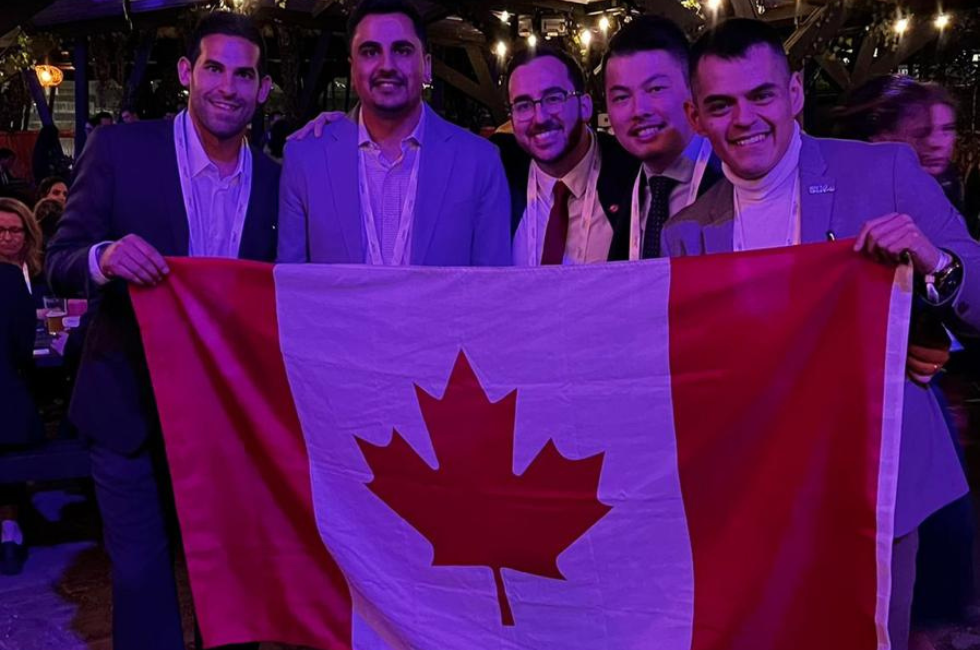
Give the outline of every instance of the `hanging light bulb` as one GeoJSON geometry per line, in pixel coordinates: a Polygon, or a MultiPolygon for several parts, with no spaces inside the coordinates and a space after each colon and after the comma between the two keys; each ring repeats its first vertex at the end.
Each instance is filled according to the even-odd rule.
{"type": "Polygon", "coordinates": [[[497,56],[501,58],[505,58],[507,54],[507,45],[503,41],[499,41],[496,45],[495,50],[497,56]]]}
{"type": "Polygon", "coordinates": [[[610,28],[610,19],[606,16],[602,16],[598,23],[599,30],[606,34],[610,28]]]}
{"type": "Polygon", "coordinates": [[[499,17],[502,23],[508,23],[510,19],[511,15],[510,14],[507,10],[505,10],[500,13],[499,17]]]}
{"type": "Polygon", "coordinates": [[[538,40],[535,34],[531,33],[527,38],[527,43],[529,47],[536,47],[538,40]]]}
{"type": "Polygon", "coordinates": [[[590,45],[592,40],[592,34],[590,30],[584,29],[580,35],[580,40],[583,46],[587,49],[590,45]]]}
{"type": "Polygon", "coordinates": [[[707,9],[713,13],[717,13],[721,8],[722,4],[722,0],[706,0],[706,5],[707,9]]]}
{"type": "Polygon", "coordinates": [[[904,17],[898,19],[895,23],[893,28],[896,34],[900,36],[904,35],[908,31],[910,24],[910,19],[904,17]]]}
{"type": "Polygon", "coordinates": [[[950,15],[945,14],[939,14],[934,21],[935,27],[941,31],[946,29],[949,25],[951,21],[950,15]]]}

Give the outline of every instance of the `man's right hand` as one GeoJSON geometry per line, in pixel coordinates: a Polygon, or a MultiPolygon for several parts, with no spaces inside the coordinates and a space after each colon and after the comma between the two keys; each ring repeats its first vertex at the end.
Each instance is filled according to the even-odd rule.
{"type": "Polygon", "coordinates": [[[345,118],[346,113],[338,111],[332,111],[330,112],[323,112],[297,131],[287,137],[288,141],[304,139],[312,134],[316,138],[320,138],[325,126],[345,118]]]}
{"type": "Polygon", "coordinates": [[[99,269],[106,278],[113,279],[117,278],[142,286],[151,286],[160,282],[170,272],[166,262],[159,252],[142,238],[130,233],[119,240],[108,245],[99,258],[99,269]]]}

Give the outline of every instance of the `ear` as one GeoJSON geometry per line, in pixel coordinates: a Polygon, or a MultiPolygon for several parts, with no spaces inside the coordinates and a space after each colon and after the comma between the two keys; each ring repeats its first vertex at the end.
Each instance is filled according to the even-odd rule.
{"type": "Polygon", "coordinates": [[[697,107],[693,100],[689,100],[684,102],[684,109],[689,123],[694,130],[698,135],[705,136],[707,135],[701,125],[699,112],[697,107]]]}
{"type": "Polygon", "coordinates": [[[423,57],[423,82],[426,84],[432,84],[432,61],[431,54],[427,53],[423,57]]]}
{"type": "Polygon", "coordinates": [[[581,119],[586,122],[590,122],[593,116],[594,110],[594,104],[590,94],[586,93],[579,97],[580,103],[580,111],[581,119]]]}
{"type": "Polygon", "coordinates": [[[802,78],[800,72],[795,72],[791,74],[789,82],[789,88],[791,107],[794,118],[802,113],[804,105],[804,94],[802,78]]]}
{"type": "Polygon", "coordinates": [[[258,94],[258,104],[264,104],[268,98],[272,88],[272,81],[271,76],[267,75],[261,78],[258,94]]]}
{"type": "Polygon", "coordinates": [[[192,64],[187,57],[181,57],[177,63],[179,81],[185,88],[189,88],[191,83],[192,75],[192,64]]]}

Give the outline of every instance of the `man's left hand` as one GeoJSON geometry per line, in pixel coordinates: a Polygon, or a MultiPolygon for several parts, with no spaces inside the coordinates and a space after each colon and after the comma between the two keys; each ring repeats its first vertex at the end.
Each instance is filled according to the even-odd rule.
{"type": "Polygon", "coordinates": [[[880,262],[895,264],[903,262],[904,255],[908,255],[917,273],[924,275],[935,271],[942,258],[941,252],[922,232],[909,215],[900,213],[890,213],[865,223],[857,237],[854,247],[854,251],[860,251],[880,262]]]}

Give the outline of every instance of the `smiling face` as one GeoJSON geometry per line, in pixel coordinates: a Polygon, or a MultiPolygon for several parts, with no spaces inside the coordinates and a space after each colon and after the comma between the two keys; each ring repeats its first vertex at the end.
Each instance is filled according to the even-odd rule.
{"type": "Polygon", "coordinates": [[[789,148],[795,128],[795,118],[802,111],[804,99],[801,80],[797,73],[790,73],[785,59],[766,45],[754,45],[746,51],[745,56],[728,60],[710,54],[699,61],[693,83],[694,102],[688,105],[688,113],[699,132],[709,138],[715,152],[738,177],[745,179],[758,179],[772,170],[789,148]]]}
{"type": "Polygon", "coordinates": [[[684,106],[691,96],[683,64],[667,51],[653,50],[610,57],[606,65],[605,76],[605,92],[610,121],[618,141],[628,152],[654,169],[661,171],[671,164],[683,151],[694,134],[685,114],[684,106]]]}
{"type": "Polygon", "coordinates": [[[409,17],[399,13],[367,15],[357,26],[351,45],[351,66],[354,87],[364,109],[387,117],[405,116],[413,112],[421,102],[423,85],[431,80],[431,58],[425,51],[409,17]]]}
{"type": "Polygon", "coordinates": [[[190,90],[189,111],[195,123],[218,139],[223,140],[241,137],[249,123],[258,105],[267,99],[271,86],[271,80],[268,76],[262,77],[259,72],[260,49],[256,44],[242,37],[219,34],[209,34],[201,40],[199,57],[193,64],[185,57],[178,62],[178,71],[181,83],[190,90]]]}
{"type": "Polygon", "coordinates": [[[510,76],[508,87],[509,100],[515,114],[512,118],[515,137],[522,148],[537,162],[549,165],[558,165],[571,154],[584,137],[587,121],[592,117],[592,102],[588,95],[576,96],[574,84],[564,64],[553,56],[541,56],[516,68],[510,76]],[[532,113],[526,117],[517,113],[517,106],[528,101],[537,101],[543,99],[547,101],[536,103],[532,113]],[[567,97],[562,103],[556,100],[562,96],[567,97]]]}

